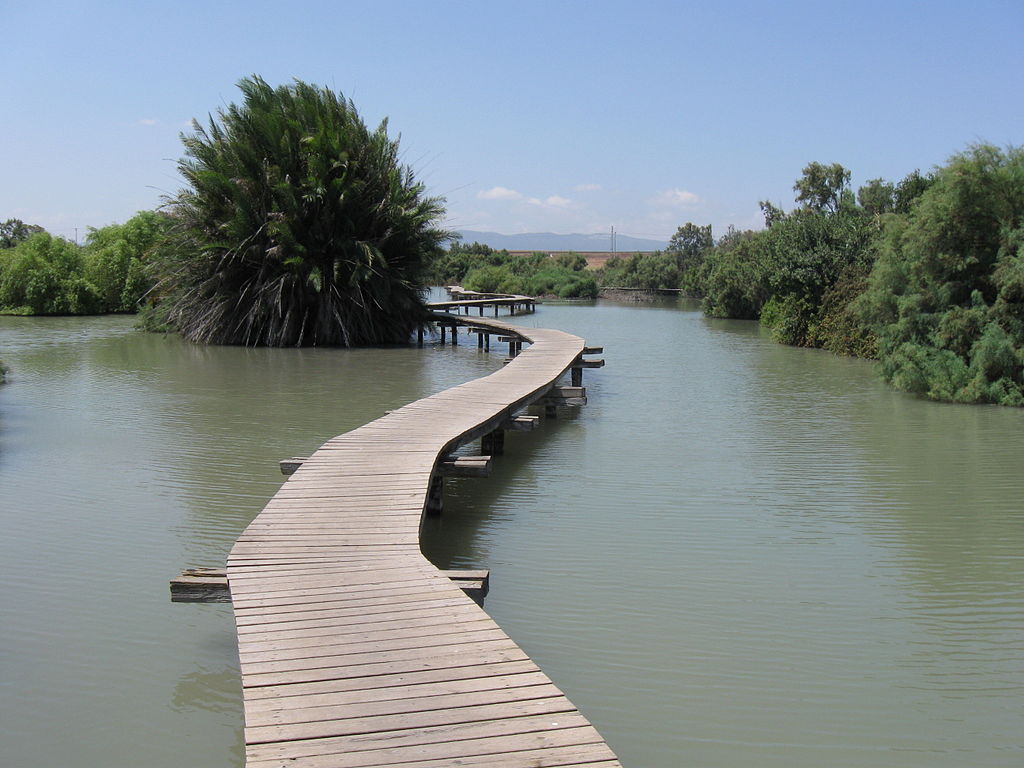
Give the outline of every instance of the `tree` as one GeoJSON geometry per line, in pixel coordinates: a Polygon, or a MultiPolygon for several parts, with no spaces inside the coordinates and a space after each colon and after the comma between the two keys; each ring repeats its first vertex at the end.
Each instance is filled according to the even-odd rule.
{"type": "Polygon", "coordinates": [[[0,308],[8,312],[45,315],[88,314],[102,312],[103,308],[95,287],[85,277],[82,249],[73,243],[40,231],[13,248],[0,252],[0,308]]]}
{"type": "Polygon", "coordinates": [[[28,225],[19,219],[9,219],[0,224],[0,249],[5,249],[12,248],[20,243],[25,241],[33,235],[44,231],[43,228],[37,225],[28,225]]]}
{"type": "Polygon", "coordinates": [[[168,201],[168,211],[176,219],[177,246],[160,261],[159,304],[154,322],[164,322],[194,342],[257,345],[357,345],[406,341],[412,330],[425,319],[422,291],[425,266],[452,234],[441,228],[442,200],[426,196],[410,168],[398,162],[398,141],[388,137],[386,119],[374,131],[367,128],[351,101],[332,91],[298,81],[275,89],[255,75],[238,83],[244,100],[219,111],[206,128],[194,121],[192,133],[182,136],[186,155],[177,165],[188,186],[168,201]]]}
{"type": "Polygon", "coordinates": [[[769,228],[782,221],[786,218],[786,213],[780,208],[769,201],[760,201],[759,204],[765,223],[765,227],[769,228]]]}
{"type": "Polygon", "coordinates": [[[684,267],[688,264],[699,262],[703,257],[714,245],[711,225],[701,226],[689,222],[680,226],[670,240],[667,251],[677,256],[680,261],[680,266],[684,267]]]}
{"type": "Polygon", "coordinates": [[[857,201],[867,214],[876,216],[894,211],[894,198],[895,190],[892,184],[880,178],[870,180],[857,191],[857,201]]]}
{"type": "Polygon", "coordinates": [[[89,228],[85,250],[85,267],[87,278],[96,288],[107,312],[134,312],[138,310],[140,301],[152,284],[146,269],[157,249],[163,245],[171,222],[170,217],[154,211],[141,211],[123,224],[113,224],[99,229],[89,228]]]}
{"type": "Polygon", "coordinates": [[[923,176],[915,169],[896,185],[893,196],[895,212],[903,214],[908,213],[913,205],[935,181],[935,176],[931,174],[923,176]]]}
{"type": "MultiPolygon", "coordinates": [[[[958,154],[928,179],[926,189],[914,199],[906,215],[893,217],[885,223],[880,254],[870,276],[869,287],[858,303],[862,315],[878,334],[880,367],[884,377],[899,388],[943,400],[1024,405],[1024,148],[999,149],[982,143],[958,154]]],[[[925,186],[915,172],[906,187],[925,186]]]]}
{"type": "Polygon", "coordinates": [[[797,193],[796,200],[817,212],[834,213],[838,211],[848,189],[851,176],[850,172],[837,162],[827,166],[817,162],[811,162],[803,169],[801,178],[796,181],[793,188],[797,193]]]}

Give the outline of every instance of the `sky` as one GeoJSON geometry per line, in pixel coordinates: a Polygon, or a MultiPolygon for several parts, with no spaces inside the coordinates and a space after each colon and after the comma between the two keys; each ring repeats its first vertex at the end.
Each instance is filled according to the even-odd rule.
{"type": "Polygon", "coordinates": [[[0,83],[0,220],[18,218],[70,239],[154,206],[183,187],[175,165],[182,154],[181,133],[240,99],[236,83],[254,73],[276,86],[297,79],[331,88],[352,99],[367,124],[386,118],[403,156],[432,194],[446,197],[449,228],[475,231],[585,233],[610,231],[665,241],[683,223],[711,224],[717,236],[728,227],[760,227],[759,200],[793,208],[793,183],[808,162],[841,163],[852,172],[855,187],[874,177],[896,181],[915,169],[929,170],[975,142],[1024,145],[1024,1],[840,2],[559,2],[328,2],[120,1],[93,2],[0,1],[0,83]]]}

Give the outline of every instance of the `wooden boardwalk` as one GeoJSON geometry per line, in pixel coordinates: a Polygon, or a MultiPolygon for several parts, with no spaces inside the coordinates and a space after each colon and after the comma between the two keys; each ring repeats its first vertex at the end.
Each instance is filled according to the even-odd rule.
{"type": "Polygon", "coordinates": [[[227,573],[236,622],[242,676],[248,768],[348,768],[397,765],[402,768],[583,766],[612,768],[621,764],[593,727],[495,622],[419,552],[419,534],[429,489],[441,461],[457,446],[501,428],[516,412],[541,398],[584,352],[584,340],[559,331],[516,328],[495,320],[473,319],[473,326],[520,338],[532,344],[500,371],[410,404],[353,431],[331,439],[301,464],[236,542],[228,558],[227,573]]]}

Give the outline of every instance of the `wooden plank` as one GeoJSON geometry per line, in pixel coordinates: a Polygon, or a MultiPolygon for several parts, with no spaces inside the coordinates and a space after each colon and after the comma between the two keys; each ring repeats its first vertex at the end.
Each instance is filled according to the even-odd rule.
{"type": "Polygon", "coordinates": [[[293,698],[362,691],[368,691],[371,697],[376,692],[404,688],[408,686],[429,686],[452,683],[480,681],[523,674],[543,674],[529,658],[520,660],[498,661],[482,664],[472,664],[459,667],[443,667],[352,678],[339,678],[320,681],[245,688],[244,692],[246,706],[259,701],[283,701],[287,698],[293,698]]]}
{"type": "Polygon", "coordinates": [[[391,731],[253,745],[247,749],[248,757],[258,759],[282,759],[332,756],[328,762],[303,761],[302,765],[386,765],[402,762],[402,758],[456,758],[478,754],[495,746],[484,741],[496,737],[515,737],[502,741],[502,747],[522,750],[542,748],[546,746],[593,743],[601,739],[583,717],[573,712],[525,717],[506,718],[474,723],[461,723],[391,731]],[[348,760],[354,753],[376,751],[370,763],[348,760]]]}
{"type": "Polygon", "coordinates": [[[391,675],[435,669],[448,669],[484,665],[508,661],[525,661],[529,657],[514,644],[480,644],[472,652],[467,648],[451,648],[449,652],[427,656],[412,654],[407,658],[392,658],[390,654],[378,656],[376,661],[367,656],[358,664],[349,663],[339,666],[315,666],[308,669],[284,669],[261,672],[243,671],[242,678],[243,687],[252,687],[300,683],[391,675]]]}
{"type": "Polygon", "coordinates": [[[476,724],[489,721],[540,715],[556,716],[577,713],[570,703],[560,694],[523,701],[509,701],[500,703],[432,709],[425,711],[400,711],[395,714],[388,714],[394,703],[382,706],[365,705],[368,715],[364,717],[335,718],[290,724],[245,727],[246,742],[250,744],[323,738],[462,724],[476,724]]]}
{"type": "Polygon", "coordinates": [[[464,679],[434,680],[411,684],[365,689],[315,693],[260,699],[251,699],[245,703],[246,723],[253,725],[267,724],[285,718],[291,719],[295,713],[307,708],[352,706],[357,705],[399,701],[409,699],[418,700],[424,697],[465,696],[497,691],[510,691],[520,688],[530,688],[551,684],[548,679],[541,671],[524,671],[517,674],[508,674],[464,679]]]}

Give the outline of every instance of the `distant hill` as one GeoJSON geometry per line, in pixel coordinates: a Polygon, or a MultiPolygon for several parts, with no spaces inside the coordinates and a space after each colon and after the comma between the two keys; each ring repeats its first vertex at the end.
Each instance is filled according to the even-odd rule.
{"type": "MultiPolygon", "coordinates": [[[[475,242],[485,244],[497,250],[506,249],[510,251],[539,251],[543,252],[556,251],[603,252],[611,251],[609,233],[583,234],[531,233],[508,235],[494,232],[460,231],[463,241],[468,244],[475,242]]],[[[639,238],[616,234],[616,252],[621,253],[647,252],[664,249],[668,243],[664,241],[639,238]]]]}

